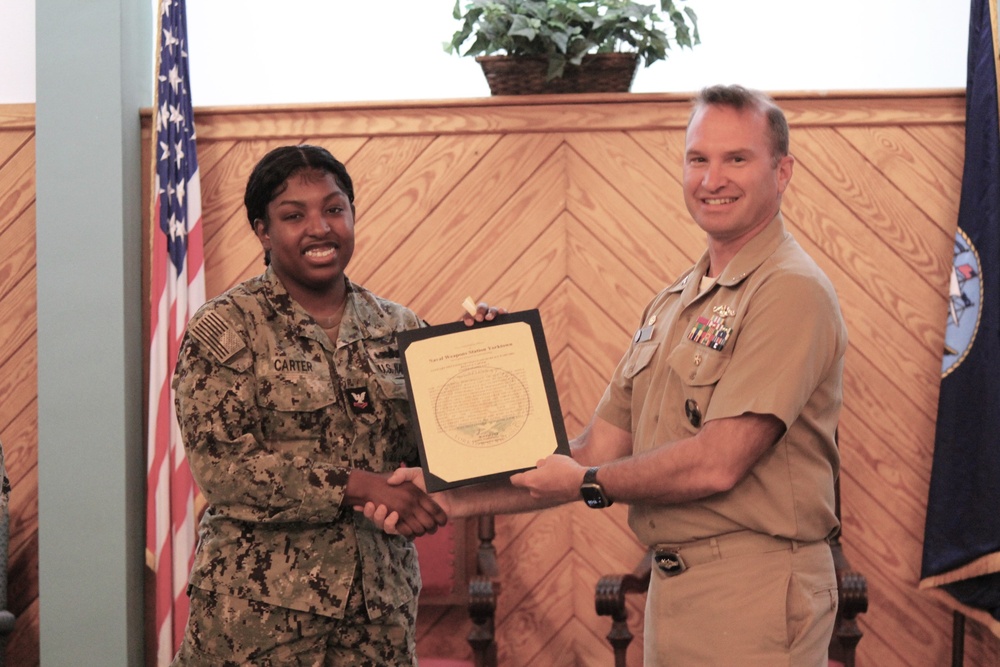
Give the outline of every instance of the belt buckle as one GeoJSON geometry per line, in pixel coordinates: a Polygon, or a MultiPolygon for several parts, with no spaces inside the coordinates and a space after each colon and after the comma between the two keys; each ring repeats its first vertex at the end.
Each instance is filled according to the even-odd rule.
{"type": "Polygon", "coordinates": [[[668,576],[675,576],[685,571],[687,566],[678,551],[660,549],[654,552],[653,560],[659,569],[668,576]]]}

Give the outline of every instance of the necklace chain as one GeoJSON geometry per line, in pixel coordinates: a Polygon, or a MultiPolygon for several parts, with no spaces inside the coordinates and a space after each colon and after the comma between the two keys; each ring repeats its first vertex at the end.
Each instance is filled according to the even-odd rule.
{"type": "Polygon", "coordinates": [[[314,315],[313,318],[323,329],[331,329],[337,327],[343,318],[344,312],[344,306],[341,306],[341,308],[331,316],[326,318],[319,317],[314,315]]]}

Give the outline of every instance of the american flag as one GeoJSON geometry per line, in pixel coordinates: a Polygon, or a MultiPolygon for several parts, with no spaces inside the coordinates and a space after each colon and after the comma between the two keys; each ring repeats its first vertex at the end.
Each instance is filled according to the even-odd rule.
{"type": "Polygon", "coordinates": [[[154,598],[155,616],[155,664],[167,666],[180,643],[188,615],[186,587],[195,549],[195,504],[198,491],[187,465],[176,417],[171,382],[180,341],[188,320],[205,300],[201,196],[190,93],[184,0],[160,0],[157,83],[154,110],[155,155],[152,213],[151,303],[147,459],[147,510],[146,559],[155,576],[154,598]]]}

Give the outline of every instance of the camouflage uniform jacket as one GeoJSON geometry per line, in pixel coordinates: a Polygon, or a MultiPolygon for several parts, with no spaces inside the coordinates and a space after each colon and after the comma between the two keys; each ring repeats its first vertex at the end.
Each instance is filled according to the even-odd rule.
{"type": "Polygon", "coordinates": [[[270,268],[261,276],[250,279],[205,304],[191,320],[180,349],[174,380],[177,413],[191,470],[208,503],[199,527],[199,542],[190,579],[190,586],[341,619],[351,586],[361,584],[370,619],[406,602],[419,592],[420,580],[412,541],[382,533],[350,506],[341,506],[351,468],[380,472],[418,463],[394,332],[423,326],[421,320],[411,311],[348,281],[347,302],[336,344],[290,296],[270,268]]]}

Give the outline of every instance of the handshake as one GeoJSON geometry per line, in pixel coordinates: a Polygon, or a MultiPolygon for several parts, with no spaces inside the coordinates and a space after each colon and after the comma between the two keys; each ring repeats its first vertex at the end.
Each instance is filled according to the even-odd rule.
{"type": "Polygon", "coordinates": [[[384,499],[372,496],[363,502],[353,503],[355,509],[386,533],[412,537],[434,532],[450,519],[485,514],[498,514],[540,510],[580,499],[580,489],[586,469],[569,456],[554,453],[538,461],[535,468],[514,474],[508,479],[448,489],[427,495],[422,468],[401,467],[387,476],[365,473],[381,480],[380,486],[384,488],[384,499]]]}
{"type": "Polygon", "coordinates": [[[401,467],[387,476],[363,472],[364,477],[372,478],[363,503],[354,500],[354,510],[361,512],[380,529],[388,533],[412,538],[428,533],[434,533],[439,526],[445,525],[450,517],[448,498],[446,493],[427,494],[421,468],[401,467]]]}

